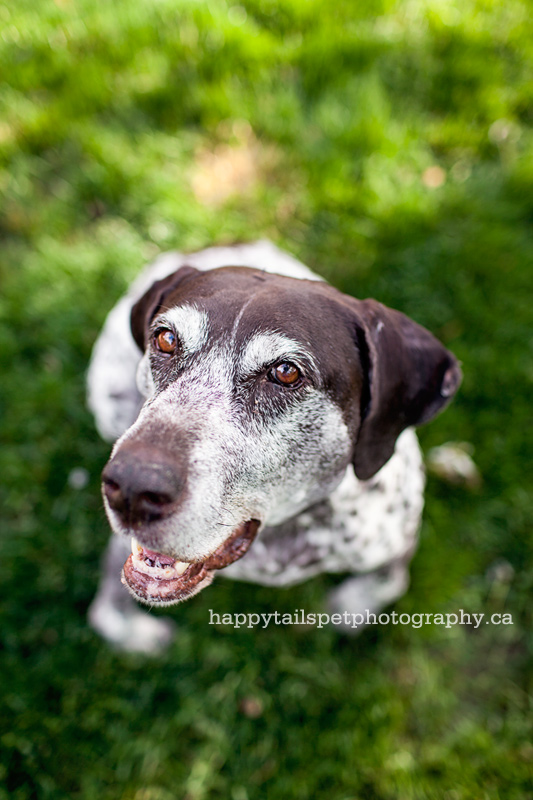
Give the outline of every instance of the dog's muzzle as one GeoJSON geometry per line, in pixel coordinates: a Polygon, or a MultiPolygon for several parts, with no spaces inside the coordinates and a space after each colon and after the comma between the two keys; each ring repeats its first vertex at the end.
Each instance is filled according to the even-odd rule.
{"type": "MultiPolygon", "coordinates": [[[[166,451],[152,448],[140,443],[127,443],[108,463],[102,472],[102,491],[107,504],[124,528],[139,535],[151,525],[167,518],[177,511],[186,493],[187,477],[186,458],[180,460],[166,451]]],[[[215,571],[229,565],[243,556],[256,536],[261,522],[251,519],[237,526],[223,544],[205,560],[189,562],[181,561],[163,553],[145,547],[134,538],[132,544],[132,551],[123,568],[122,581],[138,601],[153,605],[171,605],[192,597],[212,582],[215,571]]]]}

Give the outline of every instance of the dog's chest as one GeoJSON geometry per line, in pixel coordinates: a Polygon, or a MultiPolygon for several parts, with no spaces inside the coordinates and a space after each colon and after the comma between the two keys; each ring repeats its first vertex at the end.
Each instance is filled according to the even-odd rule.
{"type": "Polygon", "coordinates": [[[363,482],[356,480],[350,465],[339,487],[325,500],[279,526],[265,528],[245,556],[224,570],[225,577],[274,586],[284,586],[300,582],[323,572],[351,572],[362,573],[377,569],[412,552],[415,546],[423,505],[424,475],[421,454],[416,435],[413,430],[407,430],[399,437],[393,457],[371,480],[363,482]]]}

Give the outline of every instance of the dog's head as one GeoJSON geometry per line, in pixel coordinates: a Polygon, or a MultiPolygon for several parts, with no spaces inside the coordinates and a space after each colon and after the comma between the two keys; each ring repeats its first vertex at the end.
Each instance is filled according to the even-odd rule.
{"type": "Polygon", "coordinates": [[[136,422],[118,441],[103,474],[104,501],[111,524],[117,533],[132,535],[137,540],[125,568],[125,581],[138,599],[155,604],[173,604],[197,592],[211,581],[213,571],[243,556],[261,524],[277,525],[328,495],[340,481],[350,461],[361,480],[370,479],[392,455],[398,435],[407,427],[426,422],[447,404],[460,384],[461,372],[456,360],[429,332],[400,313],[371,300],[354,300],[322,282],[293,279],[240,267],[226,267],[204,272],[186,266],[154,285],[133,307],[131,319],[133,336],[143,354],[138,371],[138,386],[147,399],[136,422]]]}

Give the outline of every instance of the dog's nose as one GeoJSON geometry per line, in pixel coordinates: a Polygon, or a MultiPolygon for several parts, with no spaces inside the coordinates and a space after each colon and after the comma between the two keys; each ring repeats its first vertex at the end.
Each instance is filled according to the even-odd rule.
{"type": "Polygon", "coordinates": [[[152,450],[145,452],[134,449],[119,451],[116,456],[109,461],[102,474],[103,493],[111,508],[121,516],[125,522],[132,524],[138,522],[144,523],[159,520],[170,515],[174,510],[182,494],[185,482],[178,466],[166,453],[157,453],[152,450]]]}

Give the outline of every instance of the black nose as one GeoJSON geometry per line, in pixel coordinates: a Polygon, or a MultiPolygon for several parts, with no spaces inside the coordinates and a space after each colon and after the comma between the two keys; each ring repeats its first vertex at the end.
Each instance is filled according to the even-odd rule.
{"type": "Polygon", "coordinates": [[[126,524],[144,523],[159,520],[170,515],[175,510],[183,491],[185,481],[182,472],[177,463],[165,453],[143,448],[122,449],[108,463],[102,472],[103,493],[111,508],[120,515],[126,524]]]}

